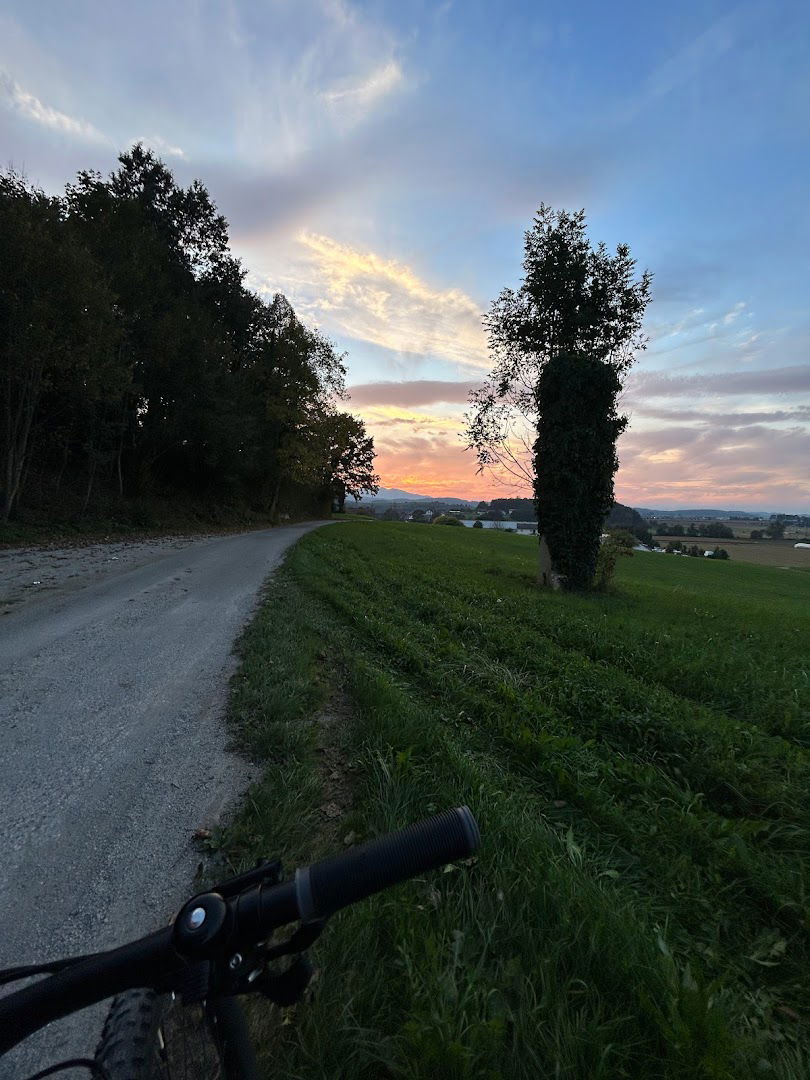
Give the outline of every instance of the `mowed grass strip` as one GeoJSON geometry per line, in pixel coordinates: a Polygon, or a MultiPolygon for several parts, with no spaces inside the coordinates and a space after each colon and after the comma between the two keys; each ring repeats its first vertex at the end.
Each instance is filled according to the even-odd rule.
{"type": "Polygon", "coordinates": [[[534,587],[535,544],[495,532],[362,522],[318,531],[296,546],[245,638],[231,705],[243,742],[268,762],[267,774],[224,841],[234,865],[280,851],[291,865],[323,854],[318,734],[310,720],[339,683],[357,706],[339,739],[356,797],[344,830],[362,840],[445,807],[466,801],[480,819],[485,842],[477,861],[374,898],[337,917],[316,949],[322,969],[314,1002],[263,1027],[269,1075],[297,1077],[806,1077],[806,1022],[810,1002],[806,935],[808,863],[807,637],[810,626],[810,578],[800,573],[650,555],[622,561],[615,590],[603,596],[562,596],[534,587]]]}

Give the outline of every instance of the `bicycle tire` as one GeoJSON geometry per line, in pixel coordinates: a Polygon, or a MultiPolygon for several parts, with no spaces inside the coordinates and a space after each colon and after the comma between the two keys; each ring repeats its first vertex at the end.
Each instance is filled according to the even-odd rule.
{"type": "Polygon", "coordinates": [[[112,1002],[96,1052],[95,1060],[105,1071],[110,1080],[225,1080],[226,1074],[219,1045],[206,1009],[203,1005],[184,1006],[171,995],[159,995],[150,990],[133,990],[115,997],[112,1002]]]}

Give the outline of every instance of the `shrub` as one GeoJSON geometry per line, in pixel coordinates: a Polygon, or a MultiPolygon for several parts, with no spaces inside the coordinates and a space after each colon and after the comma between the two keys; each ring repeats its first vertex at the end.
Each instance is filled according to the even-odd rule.
{"type": "Polygon", "coordinates": [[[632,550],[636,544],[636,538],[632,532],[626,529],[620,528],[608,528],[608,537],[617,545],[628,550],[632,550]]]}
{"type": "Polygon", "coordinates": [[[432,520],[433,525],[438,524],[462,527],[464,527],[462,521],[458,518],[447,515],[440,515],[432,520]]]}
{"type": "MultiPolygon", "coordinates": [[[[612,535],[608,535],[607,539],[601,541],[596,563],[596,570],[594,578],[594,588],[598,590],[603,591],[607,589],[612,579],[618,558],[622,556],[632,556],[633,543],[628,546],[612,535]]],[[[617,530],[620,534],[624,530],[617,530]]]]}
{"type": "Polygon", "coordinates": [[[707,557],[721,560],[728,560],[730,557],[728,551],[717,546],[712,553],[707,557]]]}
{"type": "Polygon", "coordinates": [[[484,528],[483,523],[481,520],[476,520],[473,525],[473,528],[482,529],[484,528]]]}

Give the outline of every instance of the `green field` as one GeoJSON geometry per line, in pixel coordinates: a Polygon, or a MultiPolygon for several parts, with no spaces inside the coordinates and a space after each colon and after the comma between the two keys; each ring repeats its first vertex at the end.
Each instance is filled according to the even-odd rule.
{"type": "Polygon", "coordinates": [[[321,971],[313,1003],[259,1020],[270,1077],[653,1078],[807,1077],[806,1019],[810,996],[807,940],[810,574],[645,553],[621,561],[614,590],[607,595],[571,596],[540,591],[533,585],[535,545],[496,531],[357,522],[321,529],[297,545],[242,643],[242,666],[233,686],[232,715],[246,746],[266,760],[267,774],[220,843],[235,866],[278,851],[291,865],[455,804],[470,804],[485,839],[478,859],[377,897],[334,919],[315,952],[321,971]]]}

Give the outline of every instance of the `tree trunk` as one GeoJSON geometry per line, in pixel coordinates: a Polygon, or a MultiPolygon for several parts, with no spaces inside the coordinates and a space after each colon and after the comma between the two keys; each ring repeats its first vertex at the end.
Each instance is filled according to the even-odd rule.
{"type": "Polygon", "coordinates": [[[84,499],[80,514],[83,516],[86,512],[88,508],[92,492],[97,463],[97,458],[94,452],[92,457],[89,477],[84,499]]]}
{"type": "Polygon", "coordinates": [[[67,438],[64,443],[62,457],[60,467],[57,476],[55,486],[55,491],[60,492],[62,480],[66,468],[69,456],[69,450],[70,444],[67,438]]]}
{"type": "Polygon", "coordinates": [[[269,515],[271,521],[275,521],[275,517],[280,493],[281,481],[277,480],[275,484],[269,515]]]}
{"type": "Polygon", "coordinates": [[[5,409],[6,433],[4,450],[5,458],[3,503],[2,508],[2,521],[7,522],[20,490],[20,484],[29,449],[29,440],[32,423],[38,402],[42,379],[43,365],[39,364],[30,373],[23,384],[15,410],[12,406],[11,377],[6,380],[6,405],[5,409]]]}

